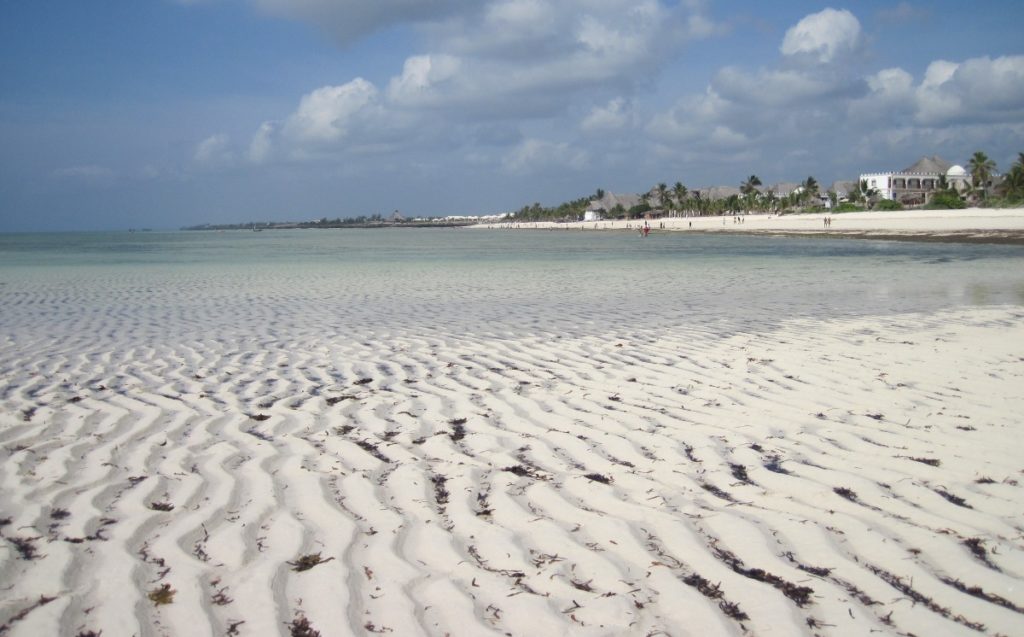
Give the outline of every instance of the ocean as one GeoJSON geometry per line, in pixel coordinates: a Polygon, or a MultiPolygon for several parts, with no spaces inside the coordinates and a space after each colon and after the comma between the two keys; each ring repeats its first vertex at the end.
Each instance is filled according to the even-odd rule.
{"type": "Polygon", "coordinates": [[[0,235],[0,323],[8,333],[51,331],[118,332],[123,339],[186,338],[324,330],[373,335],[399,331],[445,330],[498,337],[549,332],[563,334],[624,333],[682,325],[712,332],[763,328],[781,320],[929,312],[958,306],[1024,304],[1024,248],[1017,246],[670,233],[641,238],[632,233],[445,229],[385,229],[308,231],[95,233],[0,235]]]}

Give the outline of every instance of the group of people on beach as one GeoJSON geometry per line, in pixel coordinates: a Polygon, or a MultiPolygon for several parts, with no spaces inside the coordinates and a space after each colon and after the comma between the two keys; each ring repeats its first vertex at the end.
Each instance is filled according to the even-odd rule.
{"type": "Polygon", "coordinates": [[[828,228],[831,226],[832,220],[831,216],[827,216],[823,218],[823,227],[828,228]]]}

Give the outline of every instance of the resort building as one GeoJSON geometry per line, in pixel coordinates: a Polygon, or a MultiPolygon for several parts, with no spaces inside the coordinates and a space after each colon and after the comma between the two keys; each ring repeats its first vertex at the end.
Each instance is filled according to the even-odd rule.
{"type": "Polygon", "coordinates": [[[924,203],[932,192],[943,189],[940,184],[941,178],[945,179],[947,187],[954,188],[961,193],[969,189],[971,184],[970,177],[964,168],[950,163],[937,156],[924,157],[911,166],[900,171],[860,174],[860,181],[865,182],[868,189],[877,189],[881,197],[910,205],[924,203]]]}

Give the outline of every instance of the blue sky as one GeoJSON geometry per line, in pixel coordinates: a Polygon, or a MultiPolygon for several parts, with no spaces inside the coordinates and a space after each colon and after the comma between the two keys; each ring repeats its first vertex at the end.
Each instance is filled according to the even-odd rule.
{"type": "Polygon", "coordinates": [[[320,218],[401,211],[407,215],[490,214],[532,203],[555,204],[603,189],[637,193],[663,181],[695,187],[738,184],[752,173],[769,183],[814,177],[826,184],[865,172],[905,167],[925,154],[964,164],[972,152],[983,149],[1004,170],[1024,147],[1024,2],[855,2],[848,3],[670,0],[61,0],[28,2],[4,1],[0,10],[0,231],[166,228],[198,223],[320,218]]]}

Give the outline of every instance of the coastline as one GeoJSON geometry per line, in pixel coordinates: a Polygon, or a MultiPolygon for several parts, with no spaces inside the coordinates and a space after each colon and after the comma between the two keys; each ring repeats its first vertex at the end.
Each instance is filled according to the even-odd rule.
{"type": "MultiPolygon", "coordinates": [[[[986,243],[1024,245],[1024,208],[1001,209],[972,208],[960,210],[923,210],[835,213],[816,213],[788,215],[755,214],[731,216],[697,217],[673,217],[648,220],[652,234],[663,232],[680,232],[767,235],[806,237],[918,241],[986,243]],[[823,221],[831,217],[831,225],[826,228],[823,221]]],[[[471,229],[507,229],[637,231],[644,223],[643,219],[578,222],[483,223],[467,227],[471,229]]]]}

